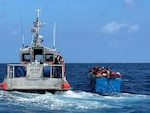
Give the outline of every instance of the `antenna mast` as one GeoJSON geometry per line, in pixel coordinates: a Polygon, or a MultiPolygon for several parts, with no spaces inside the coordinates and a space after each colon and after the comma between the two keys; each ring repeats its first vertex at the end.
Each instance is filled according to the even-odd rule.
{"type": "Polygon", "coordinates": [[[21,23],[22,35],[22,46],[24,49],[24,36],[23,29],[23,25],[22,20],[21,11],[19,11],[20,19],[21,23]]]}
{"type": "Polygon", "coordinates": [[[39,23],[41,22],[39,22],[40,14],[41,10],[39,9],[37,9],[36,12],[37,12],[37,16],[36,21],[33,22],[34,26],[33,30],[32,28],[31,31],[31,32],[35,33],[35,35],[33,41],[33,46],[41,46],[42,44],[41,45],[42,41],[42,37],[39,33],[40,29],[40,27],[44,27],[44,23],[43,25],[39,23]]]}
{"type": "Polygon", "coordinates": [[[54,22],[53,35],[53,48],[56,49],[55,44],[56,46],[56,41],[55,43],[56,37],[56,22],[54,22]]]}

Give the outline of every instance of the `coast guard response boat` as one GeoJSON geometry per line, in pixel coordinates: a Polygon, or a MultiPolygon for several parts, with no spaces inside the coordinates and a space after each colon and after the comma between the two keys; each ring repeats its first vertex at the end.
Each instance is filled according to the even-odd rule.
{"type": "Polygon", "coordinates": [[[37,12],[37,16],[36,21],[33,22],[34,26],[34,28],[30,30],[35,34],[33,38],[31,46],[28,46],[20,48],[20,64],[8,64],[7,67],[7,73],[5,78],[4,79],[3,83],[0,83],[0,88],[7,91],[14,91],[33,92],[44,93],[47,91],[53,93],[55,93],[55,91],[62,91],[69,90],[71,85],[67,82],[65,74],[65,65],[63,59],[63,58],[60,53],[56,52],[55,43],[55,32],[56,24],[54,24],[54,48],[50,48],[43,46],[42,45],[42,36],[39,34],[40,28],[44,26],[40,24],[39,19],[41,10],[37,9],[36,12],[37,12]]]}

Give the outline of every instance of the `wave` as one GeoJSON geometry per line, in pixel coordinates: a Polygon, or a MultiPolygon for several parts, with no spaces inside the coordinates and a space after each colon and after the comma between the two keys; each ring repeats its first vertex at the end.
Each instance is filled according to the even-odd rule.
{"type": "Polygon", "coordinates": [[[146,101],[150,101],[149,95],[144,95],[125,93],[121,93],[114,95],[108,96],[104,96],[94,93],[87,92],[81,91],[75,91],[69,90],[71,91],[60,92],[56,92],[56,94],[47,93],[45,94],[25,93],[14,91],[10,92],[6,91],[0,91],[0,106],[2,107],[1,110],[4,109],[6,109],[6,105],[8,107],[13,106],[12,110],[13,109],[17,108],[18,109],[23,109],[21,108],[27,109],[31,111],[35,111],[36,112],[40,110],[41,112],[48,111],[57,111],[57,113],[61,111],[62,112],[81,112],[94,112],[101,111],[114,110],[118,110],[124,108],[128,109],[129,106],[133,106],[134,110],[135,109],[133,105],[140,104],[144,103],[146,101]]]}

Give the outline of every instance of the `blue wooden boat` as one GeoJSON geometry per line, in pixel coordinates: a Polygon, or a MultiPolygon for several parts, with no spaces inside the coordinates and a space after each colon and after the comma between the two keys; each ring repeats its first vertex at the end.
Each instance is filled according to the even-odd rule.
{"type": "Polygon", "coordinates": [[[100,94],[108,93],[106,94],[114,93],[118,93],[120,92],[121,84],[121,74],[118,72],[114,72],[109,69],[111,68],[106,68],[106,69],[103,67],[95,66],[97,67],[94,67],[90,70],[88,74],[87,73],[88,82],[91,88],[91,90],[97,93],[102,93],[100,94]]]}

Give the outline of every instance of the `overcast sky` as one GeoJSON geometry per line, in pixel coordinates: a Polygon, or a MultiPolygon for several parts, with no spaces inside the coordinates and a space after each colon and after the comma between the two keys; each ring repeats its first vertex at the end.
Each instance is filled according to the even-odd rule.
{"type": "Polygon", "coordinates": [[[19,50],[22,46],[22,31],[25,36],[25,45],[31,45],[31,35],[30,30],[33,26],[33,22],[36,18],[36,14],[35,12],[36,8],[42,9],[40,21],[46,23],[45,27],[41,29],[41,35],[43,35],[44,42],[43,43],[44,46],[52,47],[53,27],[53,23],[56,22],[57,24],[56,39],[56,45],[57,51],[61,52],[64,58],[66,63],[123,63],[146,62],[150,62],[150,9],[150,0],[0,0],[0,61],[2,63],[10,63],[19,62],[19,50]]]}

